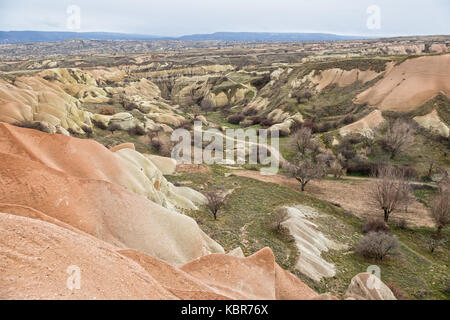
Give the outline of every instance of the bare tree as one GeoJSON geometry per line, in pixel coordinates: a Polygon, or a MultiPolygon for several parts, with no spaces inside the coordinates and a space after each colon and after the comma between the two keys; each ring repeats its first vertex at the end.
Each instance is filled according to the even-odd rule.
{"type": "Polygon", "coordinates": [[[404,178],[404,171],[389,166],[387,167],[383,167],[378,170],[378,179],[374,181],[371,189],[370,196],[373,203],[383,210],[384,214],[384,221],[387,222],[391,213],[404,203],[407,187],[404,185],[409,183],[404,178]]]}
{"type": "Polygon", "coordinates": [[[279,231],[281,229],[283,222],[285,222],[289,217],[288,212],[286,208],[277,208],[273,214],[272,217],[273,223],[272,221],[273,227],[274,229],[279,231]]]}
{"type": "Polygon", "coordinates": [[[450,224],[450,198],[449,185],[445,189],[441,189],[439,193],[433,200],[431,204],[431,214],[434,221],[436,225],[437,230],[437,234],[440,238],[442,230],[450,224]]]}
{"type": "Polygon", "coordinates": [[[306,127],[303,127],[298,130],[291,136],[290,141],[290,145],[294,146],[295,150],[295,152],[305,155],[307,150],[313,147],[314,142],[313,141],[314,136],[313,135],[311,129],[306,127]]]}
{"type": "Polygon", "coordinates": [[[403,193],[402,198],[402,204],[404,207],[404,211],[407,212],[410,205],[414,200],[414,198],[412,194],[412,189],[410,184],[406,179],[400,184],[401,192],[403,193]]]}
{"type": "Polygon", "coordinates": [[[387,131],[381,141],[383,148],[390,153],[390,158],[393,159],[399,154],[406,151],[414,142],[414,132],[411,126],[407,123],[401,120],[397,120],[393,123],[388,125],[387,131]]]}
{"type": "Polygon", "coordinates": [[[365,257],[373,258],[376,260],[381,260],[391,251],[398,247],[398,240],[396,236],[388,233],[382,232],[371,232],[362,238],[359,243],[356,249],[357,253],[365,257]]]}
{"type": "Polygon", "coordinates": [[[199,106],[195,104],[190,107],[190,110],[193,115],[193,117],[194,119],[198,117],[202,113],[200,108],[199,106]]]}
{"type": "Polygon", "coordinates": [[[326,166],[324,162],[320,161],[314,161],[309,158],[302,157],[293,163],[286,164],[288,172],[301,184],[301,191],[303,192],[306,186],[311,180],[324,178],[326,174],[326,166]]]}
{"type": "Polygon", "coordinates": [[[430,180],[432,179],[432,176],[435,171],[438,164],[438,163],[434,158],[432,155],[425,155],[425,162],[427,165],[427,169],[425,177],[430,180]]]}
{"type": "Polygon", "coordinates": [[[334,178],[341,178],[344,174],[345,176],[345,170],[341,164],[338,160],[334,160],[331,164],[330,169],[331,174],[333,174],[334,178]]]}
{"type": "Polygon", "coordinates": [[[207,200],[206,206],[210,211],[213,215],[214,219],[217,220],[217,216],[218,212],[223,206],[225,202],[225,196],[224,196],[218,191],[210,191],[205,194],[205,196],[207,200]]]}
{"type": "Polygon", "coordinates": [[[206,116],[210,110],[211,112],[214,107],[214,104],[210,99],[206,98],[205,97],[202,101],[200,106],[201,108],[205,113],[206,116]]]}

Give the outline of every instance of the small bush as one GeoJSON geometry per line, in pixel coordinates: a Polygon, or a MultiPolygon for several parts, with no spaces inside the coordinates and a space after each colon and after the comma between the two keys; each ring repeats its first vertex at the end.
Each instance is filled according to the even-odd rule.
{"type": "Polygon", "coordinates": [[[273,213],[272,218],[272,228],[277,231],[280,231],[282,227],[283,222],[287,221],[289,218],[288,212],[286,208],[279,208],[273,213]]]}
{"type": "Polygon", "coordinates": [[[228,123],[232,124],[236,124],[236,125],[240,123],[245,118],[244,115],[238,114],[234,115],[233,115],[229,117],[228,116],[227,122],[228,120],[228,123]]]}
{"type": "Polygon", "coordinates": [[[139,136],[145,135],[146,132],[142,125],[136,125],[128,130],[128,133],[131,135],[141,135],[139,136]]]}
{"type": "MultiPolygon", "coordinates": [[[[367,161],[362,160],[358,160],[358,161],[351,162],[346,165],[347,173],[348,175],[354,174],[366,176],[370,176],[374,174],[378,170],[379,164],[367,161]]],[[[348,159],[346,155],[344,154],[345,158],[348,159]]]]}
{"type": "Polygon", "coordinates": [[[112,135],[115,131],[121,130],[121,128],[120,124],[119,124],[115,122],[110,122],[107,129],[110,131],[111,131],[112,135]]]}
{"type": "Polygon", "coordinates": [[[106,106],[99,109],[99,114],[104,115],[114,115],[116,113],[114,108],[111,106],[106,106]]]}
{"type": "Polygon", "coordinates": [[[205,194],[205,196],[207,200],[206,206],[214,217],[214,220],[217,220],[217,216],[218,212],[223,206],[225,203],[225,197],[218,191],[210,191],[205,194]]]}
{"type": "Polygon", "coordinates": [[[367,219],[362,228],[362,233],[367,234],[371,232],[383,232],[387,233],[391,231],[389,227],[383,220],[376,218],[371,218],[367,219]]]}
{"type": "Polygon", "coordinates": [[[92,133],[93,135],[93,131],[92,127],[86,126],[88,125],[84,125],[80,128],[88,135],[86,136],[91,137],[92,133]]]}
{"type": "Polygon", "coordinates": [[[123,105],[124,109],[128,111],[131,111],[135,109],[138,109],[139,107],[136,103],[132,102],[125,102],[123,105]]]}
{"type": "Polygon", "coordinates": [[[267,119],[263,119],[260,123],[262,127],[270,127],[274,124],[275,124],[271,119],[265,118],[267,119]]]}
{"type": "Polygon", "coordinates": [[[319,131],[318,128],[317,124],[313,123],[315,122],[309,121],[305,121],[302,126],[302,127],[307,128],[309,128],[310,129],[312,133],[317,133],[319,131]]]}
{"type": "Polygon", "coordinates": [[[263,120],[261,117],[257,116],[256,116],[252,118],[252,124],[255,125],[260,124],[263,120]]]}
{"type": "Polygon", "coordinates": [[[159,153],[160,155],[168,157],[171,153],[171,143],[170,139],[166,136],[164,135],[160,135],[151,139],[151,147],[159,153]]]}
{"type": "Polygon", "coordinates": [[[445,293],[448,295],[450,295],[450,277],[448,278],[447,278],[443,291],[445,293]]]}
{"type": "Polygon", "coordinates": [[[408,225],[406,219],[402,218],[403,219],[399,219],[396,223],[397,228],[404,230],[407,229],[408,225]]]}
{"type": "Polygon", "coordinates": [[[372,258],[376,260],[381,260],[393,250],[398,247],[398,240],[396,236],[385,232],[371,232],[362,238],[359,243],[356,249],[356,253],[361,255],[367,258],[372,258]]]}
{"type": "Polygon", "coordinates": [[[355,118],[353,114],[349,114],[347,115],[341,120],[341,124],[343,125],[347,125],[352,123],[355,122],[355,118]]]}
{"type": "Polygon", "coordinates": [[[92,120],[93,124],[100,129],[105,130],[109,129],[108,128],[107,125],[102,122],[98,121],[92,120]]]}
{"type": "Polygon", "coordinates": [[[386,284],[398,300],[409,300],[409,298],[406,292],[402,289],[394,282],[388,282],[390,283],[386,283],[386,284]]]}

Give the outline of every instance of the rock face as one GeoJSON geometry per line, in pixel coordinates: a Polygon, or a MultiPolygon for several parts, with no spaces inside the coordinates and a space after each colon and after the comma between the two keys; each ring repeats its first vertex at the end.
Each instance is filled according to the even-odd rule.
{"type": "Polygon", "coordinates": [[[224,252],[222,248],[199,229],[195,221],[175,210],[177,203],[186,206],[192,205],[192,201],[177,193],[177,188],[167,182],[162,175],[148,159],[131,149],[122,149],[114,153],[95,142],[57,135],[49,135],[33,130],[18,128],[1,123],[0,146],[9,153],[0,153],[2,164],[0,168],[2,179],[0,202],[28,206],[95,236],[100,239],[122,247],[134,248],[174,264],[179,265],[205,254],[216,252],[224,252]]]}
{"type": "Polygon", "coordinates": [[[341,249],[346,246],[340,245],[328,239],[321,233],[317,230],[317,226],[307,219],[319,214],[313,208],[302,206],[295,207],[286,207],[289,218],[283,224],[294,238],[299,252],[299,258],[296,265],[296,269],[302,273],[315,281],[319,281],[324,277],[333,277],[336,273],[334,264],[328,262],[321,257],[321,251],[327,252],[330,249],[341,249]]]}
{"type": "Polygon", "coordinates": [[[343,136],[353,133],[358,133],[367,137],[371,138],[374,134],[374,130],[377,128],[385,121],[380,110],[375,110],[363,118],[353,123],[343,127],[339,131],[340,135],[343,136]]]}
{"type": "Polygon", "coordinates": [[[372,274],[368,273],[361,273],[353,277],[344,298],[350,300],[397,300],[392,292],[379,278],[372,274]]]}
{"type": "Polygon", "coordinates": [[[2,236],[0,247],[0,267],[2,274],[0,281],[0,299],[175,299],[177,298],[163,287],[137,263],[120,255],[115,247],[92,237],[75,232],[51,223],[4,213],[0,213],[0,229],[2,236]],[[67,286],[67,280],[70,275],[66,271],[71,265],[79,268],[81,277],[80,289],[69,290],[67,286]]]}
{"type": "Polygon", "coordinates": [[[43,214],[32,209],[15,209],[10,206],[1,209],[16,213],[0,213],[0,230],[2,234],[2,240],[0,244],[0,266],[2,273],[0,280],[0,299],[325,299],[334,298],[327,296],[320,296],[295,277],[282,269],[275,263],[273,254],[267,247],[249,258],[242,258],[221,254],[210,255],[177,268],[158,259],[135,250],[121,249],[104,242],[64,224],[47,222],[50,218],[43,214]],[[80,278],[79,287],[70,287],[69,278],[74,267],[79,271],[80,278]]]}
{"type": "Polygon", "coordinates": [[[440,118],[437,111],[433,110],[432,112],[426,115],[413,118],[418,124],[425,128],[437,133],[438,134],[444,137],[448,137],[450,134],[450,129],[440,118]]]}
{"type": "Polygon", "coordinates": [[[359,104],[367,103],[371,106],[375,106],[382,110],[387,110],[403,112],[408,112],[414,110],[422,105],[429,100],[435,97],[438,93],[442,93],[450,98],[450,54],[431,56],[409,59],[387,71],[383,78],[373,86],[360,94],[356,97],[355,102],[359,104]]]}
{"type": "MultiPolygon", "coordinates": [[[[162,206],[169,209],[183,208],[190,209],[197,209],[196,204],[189,199],[178,195],[177,188],[166,180],[160,170],[146,157],[133,149],[127,148],[112,152],[94,141],[77,139],[59,135],[50,136],[38,131],[20,128],[0,123],[0,145],[11,153],[25,156],[31,160],[38,161],[51,168],[65,172],[76,177],[106,181],[123,187],[128,190],[144,196],[162,206]]],[[[172,159],[167,161],[172,164],[172,159]]]]}
{"type": "Polygon", "coordinates": [[[340,87],[345,87],[350,85],[360,80],[362,83],[366,83],[374,79],[381,74],[371,70],[362,71],[358,69],[353,69],[348,71],[337,68],[333,68],[322,71],[317,75],[311,78],[311,82],[315,85],[315,90],[320,93],[322,90],[330,85],[336,84],[340,87]]]}
{"type": "Polygon", "coordinates": [[[120,83],[126,75],[124,71],[114,68],[83,71],[75,68],[58,68],[45,70],[35,75],[18,77],[13,84],[0,80],[0,121],[16,124],[20,124],[28,127],[40,125],[43,131],[50,133],[55,133],[64,130],[64,134],[69,132],[82,135],[91,130],[94,124],[102,128],[106,128],[111,124],[115,124],[117,130],[128,130],[140,125],[143,130],[163,130],[160,126],[147,128],[145,124],[146,120],[153,120],[162,125],[180,126],[186,121],[184,117],[174,112],[175,108],[162,98],[160,89],[152,82],[144,78],[134,82],[120,83]],[[83,109],[83,104],[87,103],[100,105],[109,102],[114,95],[126,97],[129,104],[133,104],[139,114],[139,120],[130,112],[120,112],[114,115],[108,115],[94,114],[83,109]],[[115,85],[108,88],[108,84],[115,85]]]}

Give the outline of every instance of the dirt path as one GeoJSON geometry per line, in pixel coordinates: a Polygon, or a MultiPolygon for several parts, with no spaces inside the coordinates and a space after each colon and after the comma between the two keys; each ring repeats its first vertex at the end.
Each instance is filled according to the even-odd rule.
{"type": "MultiPolygon", "coordinates": [[[[344,209],[349,211],[359,217],[382,216],[382,212],[375,206],[369,203],[369,192],[371,183],[374,178],[361,178],[349,177],[342,180],[330,180],[312,181],[306,187],[305,193],[325,201],[329,201],[340,204],[344,209]]],[[[415,200],[409,207],[406,213],[402,208],[392,214],[392,221],[397,221],[402,218],[406,220],[408,225],[432,227],[434,224],[427,210],[423,204],[415,200]]],[[[300,191],[300,185],[295,179],[281,175],[261,175],[259,171],[241,170],[236,170],[232,173],[238,176],[251,178],[266,182],[274,183],[286,186],[300,191]]]]}

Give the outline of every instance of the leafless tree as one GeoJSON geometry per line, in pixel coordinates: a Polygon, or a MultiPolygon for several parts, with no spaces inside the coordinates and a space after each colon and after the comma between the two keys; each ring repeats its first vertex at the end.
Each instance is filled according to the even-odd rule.
{"type": "Polygon", "coordinates": [[[288,212],[286,208],[280,208],[276,209],[272,216],[273,223],[273,227],[274,229],[279,231],[281,229],[282,225],[282,223],[286,221],[289,217],[288,212]]]}
{"type": "Polygon", "coordinates": [[[214,107],[214,103],[209,99],[205,98],[206,99],[203,99],[200,106],[201,108],[205,113],[206,116],[210,110],[211,112],[214,107]]]}
{"type": "Polygon", "coordinates": [[[404,180],[403,183],[400,183],[401,192],[403,193],[402,198],[402,204],[404,207],[404,211],[407,212],[409,207],[414,200],[414,198],[412,194],[412,189],[410,183],[409,184],[407,180],[404,180]]]}
{"type": "Polygon", "coordinates": [[[310,149],[313,147],[314,141],[313,139],[314,137],[310,128],[304,127],[303,127],[298,130],[291,136],[290,141],[290,145],[294,146],[295,150],[295,152],[302,154],[300,155],[305,155],[308,149],[310,149]]]}
{"type": "Polygon", "coordinates": [[[330,169],[331,174],[333,174],[334,178],[341,178],[344,174],[345,176],[345,170],[338,160],[334,160],[331,164],[330,169]]]}
{"type": "Polygon", "coordinates": [[[404,178],[404,171],[388,166],[387,167],[383,167],[378,170],[378,179],[375,180],[370,191],[370,198],[373,203],[383,210],[384,214],[384,221],[387,222],[391,213],[404,203],[404,200],[406,195],[405,191],[408,187],[404,185],[409,183],[404,178]]]}
{"type": "Polygon", "coordinates": [[[309,158],[303,158],[299,159],[293,163],[286,164],[288,172],[301,184],[301,191],[303,192],[306,186],[311,180],[324,178],[326,174],[326,165],[321,161],[314,161],[309,158]]]}
{"type": "Polygon", "coordinates": [[[393,159],[399,154],[406,151],[414,142],[414,132],[411,126],[407,123],[401,120],[397,120],[391,124],[389,124],[386,132],[384,136],[381,140],[382,145],[384,149],[390,153],[391,160],[393,159]]]}
{"type": "Polygon", "coordinates": [[[442,230],[450,224],[450,195],[449,186],[445,187],[439,193],[433,200],[431,204],[431,214],[434,221],[436,225],[437,230],[437,234],[440,238],[442,230]]]}
{"type": "Polygon", "coordinates": [[[321,151],[321,144],[312,134],[310,129],[304,127],[297,131],[291,138],[291,144],[294,146],[297,153],[290,162],[284,164],[285,169],[301,184],[301,190],[304,191],[306,185],[313,179],[320,179],[326,176],[327,167],[327,163],[330,159],[329,154],[321,151]]]}
{"type": "Polygon", "coordinates": [[[225,198],[226,198],[221,192],[217,191],[210,191],[205,194],[205,196],[207,200],[206,207],[209,209],[213,216],[216,221],[217,219],[217,215],[219,211],[223,206],[225,203],[225,198]]]}
{"type": "Polygon", "coordinates": [[[396,236],[388,233],[382,232],[371,232],[362,238],[356,249],[357,253],[362,255],[365,257],[373,258],[376,260],[381,260],[390,252],[398,247],[398,240],[396,236]]]}

